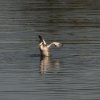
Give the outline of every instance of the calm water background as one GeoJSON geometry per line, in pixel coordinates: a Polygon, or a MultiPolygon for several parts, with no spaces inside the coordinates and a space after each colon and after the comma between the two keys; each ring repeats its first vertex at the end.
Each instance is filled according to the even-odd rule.
{"type": "Polygon", "coordinates": [[[100,100],[100,0],[0,0],[0,100],[100,100]],[[52,41],[61,41],[64,45],[62,48],[58,49],[55,48],[51,50],[52,54],[52,58],[45,58],[41,60],[39,56],[38,43],[38,35],[40,34],[45,37],[49,44],[52,41]]]}

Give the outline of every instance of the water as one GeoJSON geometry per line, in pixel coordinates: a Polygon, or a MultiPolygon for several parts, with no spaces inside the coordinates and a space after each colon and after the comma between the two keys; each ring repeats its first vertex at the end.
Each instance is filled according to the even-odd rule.
{"type": "Polygon", "coordinates": [[[99,100],[100,98],[100,39],[100,1],[98,0],[40,0],[0,0],[0,100],[48,100],[46,99],[53,100],[99,100]],[[38,43],[38,35],[41,34],[46,40],[49,44],[52,41],[61,41],[64,45],[62,48],[58,49],[55,48],[51,50],[52,56],[53,57],[41,59],[39,56],[38,43]]]}

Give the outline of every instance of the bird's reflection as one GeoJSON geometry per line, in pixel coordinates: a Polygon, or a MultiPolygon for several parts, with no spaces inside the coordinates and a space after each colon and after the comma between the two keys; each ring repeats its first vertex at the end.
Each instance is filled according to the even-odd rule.
{"type": "Polygon", "coordinates": [[[47,72],[51,70],[51,69],[55,70],[54,69],[57,71],[60,67],[60,60],[58,59],[52,59],[49,57],[41,57],[40,62],[40,69],[41,75],[45,75],[46,73],[47,72]]]}

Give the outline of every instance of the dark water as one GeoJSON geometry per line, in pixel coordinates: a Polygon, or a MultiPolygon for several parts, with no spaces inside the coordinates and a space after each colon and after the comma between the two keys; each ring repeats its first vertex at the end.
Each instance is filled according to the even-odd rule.
{"type": "Polygon", "coordinates": [[[100,100],[100,0],[0,0],[0,100],[100,100]],[[51,52],[52,52],[52,57],[40,60],[38,46],[38,36],[39,34],[43,35],[48,42],[55,41],[60,41],[65,45],[59,49],[54,48],[51,52]]]}

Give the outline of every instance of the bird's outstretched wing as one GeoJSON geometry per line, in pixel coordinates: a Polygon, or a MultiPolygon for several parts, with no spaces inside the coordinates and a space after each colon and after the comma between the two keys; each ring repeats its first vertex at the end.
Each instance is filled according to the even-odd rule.
{"type": "Polygon", "coordinates": [[[46,43],[42,36],[38,35],[40,36],[38,36],[40,40],[39,42],[41,43],[42,42],[45,46],[46,44],[46,43]]]}
{"type": "Polygon", "coordinates": [[[54,46],[58,47],[58,48],[62,46],[63,45],[59,42],[52,42],[52,43],[48,45],[48,49],[49,48],[54,45],[54,46]]]}

